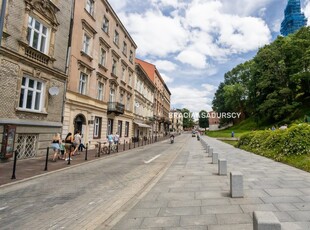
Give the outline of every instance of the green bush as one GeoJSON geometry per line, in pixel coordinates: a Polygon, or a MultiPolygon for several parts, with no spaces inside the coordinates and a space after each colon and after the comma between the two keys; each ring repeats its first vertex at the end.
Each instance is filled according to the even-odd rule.
{"type": "Polygon", "coordinates": [[[258,154],[270,157],[276,160],[281,160],[285,156],[296,156],[306,154],[310,154],[310,124],[298,124],[291,127],[285,130],[277,130],[273,131],[269,130],[261,131],[254,131],[241,136],[239,141],[237,145],[239,147],[258,154]]]}

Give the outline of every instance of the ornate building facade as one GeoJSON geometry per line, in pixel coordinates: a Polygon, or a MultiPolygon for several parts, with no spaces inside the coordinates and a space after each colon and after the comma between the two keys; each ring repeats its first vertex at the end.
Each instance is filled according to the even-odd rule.
{"type": "Polygon", "coordinates": [[[13,149],[19,151],[19,158],[24,158],[33,157],[45,153],[54,133],[61,132],[62,126],[62,116],[64,107],[64,96],[67,78],[66,74],[66,65],[68,41],[70,24],[71,1],[31,0],[7,1],[0,51],[0,78],[2,86],[0,93],[0,99],[1,103],[0,112],[0,118],[1,158],[11,157],[13,149]]]}
{"type": "Polygon", "coordinates": [[[147,74],[155,86],[154,99],[154,104],[153,127],[153,135],[158,136],[160,136],[167,135],[169,131],[169,126],[170,122],[169,118],[170,104],[170,100],[171,94],[167,86],[161,76],[155,65],[139,59],[136,59],[136,62],[141,65],[141,66],[147,74]]]}
{"type": "Polygon", "coordinates": [[[151,120],[153,117],[154,97],[155,87],[154,83],[150,80],[148,76],[140,64],[137,63],[135,70],[135,83],[134,106],[134,119],[133,123],[135,140],[144,138],[151,139],[152,137],[152,128],[151,124],[152,124],[151,120]]]}
{"type": "Polygon", "coordinates": [[[137,46],[110,5],[106,0],[99,1],[89,0],[79,0],[74,3],[72,22],[73,21],[68,79],[64,117],[64,121],[63,138],[69,132],[80,130],[83,135],[84,142],[90,144],[91,149],[97,141],[105,141],[108,134],[117,132],[122,140],[128,141],[132,136],[133,104],[134,87],[135,55],[137,46]]]}

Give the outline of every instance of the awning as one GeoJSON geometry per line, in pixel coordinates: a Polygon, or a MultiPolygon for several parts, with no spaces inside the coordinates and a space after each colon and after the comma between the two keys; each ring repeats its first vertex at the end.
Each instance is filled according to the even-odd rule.
{"type": "Polygon", "coordinates": [[[135,124],[142,128],[150,128],[152,127],[146,124],[135,122],[134,121],[135,124]]]}

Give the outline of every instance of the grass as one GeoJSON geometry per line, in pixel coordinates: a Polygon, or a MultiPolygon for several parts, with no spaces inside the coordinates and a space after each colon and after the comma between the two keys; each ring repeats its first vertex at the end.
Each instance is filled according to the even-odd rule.
{"type": "MultiPolygon", "coordinates": [[[[269,153],[261,150],[257,151],[254,149],[248,149],[243,147],[241,148],[257,154],[270,158],[283,163],[305,171],[310,172],[310,154],[294,155],[281,156],[277,156],[273,153],[276,149],[272,148],[269,153]]],[[[248,119],[238,124],[225,130],[215,131],[208,131],[205,135],[216,138],[230,138],[233,130],[234,132],[234,137],[239,138],[244,134],[250,133],[254,130],[265,130],[271,127],[267,126],[258,128],[256,124],[253,119],[248,119]]],[[[239,141],[225,140],[221,140],[224,142],[236,147],[239,141]]],[[[294,121],[290,126],[296,123],[302,123],[303,119],[299,119],[294,121]]],[[[303,114],[309,114],[309,107],[308,109],[304,109],[303,114]]],[[[304,138],[303,136],[300,138],[304,138]]]]}
{"type": "Polygon", "coordinates": [[[224,142],[233,146],[236,146],[238,142],[239,141],[231,140],[221,140],[224,142]]]}
{"type": "Polygon", "coordinates": [[[253,119],[247,119],[234,126],[224,130],[214,131],[207,131],[206,135],[217,138],[221,137],[230,138],[232,133],[233,131],[234,133],[234,137],[238,138],[242,135],[246,133],[250,132],[257,129],[257,126],[253,119]]]}
{"type": "Polygon", "coordinates": [[[300,155],[298,156],[293,156],[285,157],[280,161],[283,163],[287,164],[305,171],[310,172],[310,155],[300,155]]]}

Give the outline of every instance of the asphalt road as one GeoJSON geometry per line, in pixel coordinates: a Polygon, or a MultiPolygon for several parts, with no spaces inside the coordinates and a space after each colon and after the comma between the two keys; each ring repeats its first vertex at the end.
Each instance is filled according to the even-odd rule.
{"type": "Polygon", "coordinates": [[[170,145],[169,140],[138,148],[119,154],[114,155],[108,158],[104,158],[66,170],[52,173],[38,178],[2,188],[0,191],[0,229],[94,229],[98,226],[104,226],[104,223],[110,221],[125,208],[127,204],[134,202],[137,197],[151,185],[153,181],[163,173],[170,165],[180,152],[187,142],[189,135],[181,135],[175,139],[175,143],[170,145]]]}

